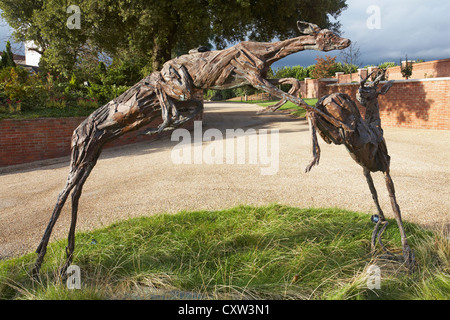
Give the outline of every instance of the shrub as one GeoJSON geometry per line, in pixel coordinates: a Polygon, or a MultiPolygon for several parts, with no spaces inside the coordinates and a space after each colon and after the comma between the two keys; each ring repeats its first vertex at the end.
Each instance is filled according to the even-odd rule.
{"type": "Polygon", "coordinates": [[[101,85],[93,83],[86,89],[87,91],[87,97],[97,99],[99,104],[104,104],[110,101],[119,96],[129,88],[129,86],[106,85],[101,85]]]}
{"type": "Polygon", "coordinates": [[[398,65],[394,62],[383,62],[385,63],[380,63],[378,66],[378,68],[383,69],[389,68],[397,66],[398,65]]]}
{"type": "Polygon", "coordinates": [[[85,109],[96,109],[98,106],[98,100],[95,98],[84,98],[80,97],[77,101],[78,106],[85,109]]]}
{"type": "Polygon", "coordinates": [[[47,100],[45,104],[45,107],[50,108],[65,109],[66,107],[66,101],[64,96],[62,97],[52,97],[47,100]]]}
{"type": "MultiPolygon", "coordinates": [[[[340,64],[341,71],[345,73],[346,74],[350,74],[358,72],[358,66],[354,64],[340,64]]],[[[335,71],[338,72],[340,71],[335,71]]]]}
{"type": "Polygon", "coordinates": [[[21,111],[21,102],[20,100],[14,101],[7,99],[5,104],[1,104],[0,102],[0,113],[7,113],[11,114],[20,113],[21,111]]]}
{"type": "Polygon", "coordinates": [[[306,78],[311,77],[311,73],[313,69],[314,71],[314,66],[305,67],[301,66],[294,66],[290,67],[285,67],[275,70],[274,74],[274,78],[295,78],[301,81],[305,79],[306,78]]]}
{"type": "Polygon", "coordinates": [[[406,58],[404,65],[400,60],[401,70],[401,75],[407,79],[409,79],[410,76],[411,78],[413,66],[413,62],[408,60],[407,55],[406,58]]]}

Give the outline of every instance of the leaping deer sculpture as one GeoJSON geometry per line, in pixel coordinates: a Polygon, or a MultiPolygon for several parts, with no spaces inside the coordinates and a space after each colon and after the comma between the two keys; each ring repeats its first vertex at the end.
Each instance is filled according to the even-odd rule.
{"type": "Polygon", "coordinates": [[[316,104],[316,108],[331,117],[347,125],[346,127],[334,125],[317,113],[312,111],[307,112],[312,138],[312,146],[313,157],[311,163],[306,167],[306,172],[310,171],[313,166],[319,164],[320,150],[316,135],[316,129],[326,143],[344,144],[353,159],[361,165],[379,215],[372,216],[372,221],[376,223],[372,236],[371,246],[373,252],[375,252],[377,240],[384,251],[393,256],[385,247],[381,240],[381,236],[388,224],[378,200],[378,196],[370,173],[380,171],[384,173],[386,183],[396,221],[400,231],[403,250],[403,257],[405,264],[412,270],[415,263],[414,254],[410,248],[402,221],[400,210],[396,200],[394,185],[390,173],[390,161],[381,125],[378,100],[378,96],[386,94],[394,82],[389,80],[378,92],[378,84],[385,75],[385,70],[378,71],[376,70],[360,81],[360,85],[356,99],[366,108],[364,121],[357,107],[347,94],[336,93],[322,97],[316,104]],[[368,83],[368,78],[375,76],[374,82],[368,83]]]}
{"type": "Polygon", "coordinates": [[[45,255],[52,230],[71,191],[72,193],[72,215],[66,250],[67,260],[61,271],[65,272],[72,261],[75,245],[75,232],[79,199],[85,182],[95,165],[105,143],[115,139],[128,132],[136,130],[162,117],[163,123],[156,128],[146,130],[146,134],[160,133],[164,130],[177,127],[194,118],[203,108],[203,103],[195,98],[195,91],[202,89],[224,89],[249,85],[267,92],[285,101],[291,101],[319,114],[323,118],[338,126],[348,126],[318,109],[310,106],[294,94],[300,88],[298,79],[265,79],[270,66],[275,62],[291,54],[305,50],[327,51],[347,48],[350,44],[350,40],[340,37],[328,29],[321,30],[317,25],[299,21],[297,25],[302,35],[288,40],[271,43],[243,42],[225,50],[215,51],[195,50],[190,54],[173,59],[164,64],[161,71],[155,72],[145,78],[117,98],[96,110],[77,127],[72,135],[70,172],[65,186],[59,195],[51,217],[40,243],[36,251],[38,255],[33,271],[34,276],[38,274],[45,255]],[[275,86],[282,83],[292,84],[292,88],[287,94],[275,86]]]}

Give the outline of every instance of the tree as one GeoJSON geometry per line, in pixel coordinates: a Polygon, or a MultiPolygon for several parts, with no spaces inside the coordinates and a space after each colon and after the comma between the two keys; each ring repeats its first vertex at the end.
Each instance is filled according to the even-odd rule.
{"type": "Polygon", "coordinates": [[[81,29],[69,29],[64,26],[69,16],[66,11],[67,7],[72,4],[72,0],[0,0],[0,7],[3,17],[15,31],[14,36],[17,41],[33,40],[43,55],[43,63],[56,70],[62,70],[69,75],[80,52],[87,50],[106,53],[114,58],[123,50],[142,53],[152,64],[152,70],[159,70],[164,62],[172,58],[174,53],[187,53],[189,49],[202,45],[214,44],[219,50],[231,43],[245,40],[270,41],[275,38],[283,39],[297,35],[296,20],[304,20],[317,24],[323,28],[338,30],[340,24],[330,22],[330,17],[337,18],[346,7],[346,0],[280,0],[275,2],[267,0],[234,0],[230,1],[208,0],[79,0],[77,4],[81,10],[82,16],[81,29]]]}
{"type": "Polygon", "coordinates": [[[342,65],[336,62],[336,57],[333,57],[326,55],[324,59],[318,56],[316,58],[316,64],[314,70],[312,70],[311,75],[314,79],[319,79],[326,78],[334,76],[336,72],[338,72],[342,70],[342,65]]]}
{"type": "Polygon", "coordinates": [[[403,65],[402,61],[400,61],[400,65],[401,71],[402,76],[406,78],[406,79],[410,79],[408,78],[411,77],[413,68],[413,62],[408,60],[407,55],[406,56],[405,62],[403,65]]]}
{"type": "MultiPolygon", "coordinates": [[[[350,46],[340,52],[340,60],[342,61],[343,65],[343,72],[346,74],[351,74],[356,73],[361,64],[360,58],[361,54],[359,47],[356,42],[352,42],[350,46]]],[[[351,81],[353,80],[352,78],[351,81]]]]}
{"type": "Polygon", "coordinates": [[[9,42],[8,40],[5,49],[5,51],[3,51],[1,57],[0,66],[1,68],[10,67],[15,67],[16,65],[14,61],[14,57],[11,48],[10,40],[9,42]]]}
{"type": "Polygon", "coordinates": [[[360,58],[361,54],[359,47],[356,42],[352,42],[350,46],[345,49],[340,51],[340,59],[344,66],[344,71],[344,72],[349,73],[351,73],[352,66],[356,66],[360,68],[361,64],[360,58]]]}

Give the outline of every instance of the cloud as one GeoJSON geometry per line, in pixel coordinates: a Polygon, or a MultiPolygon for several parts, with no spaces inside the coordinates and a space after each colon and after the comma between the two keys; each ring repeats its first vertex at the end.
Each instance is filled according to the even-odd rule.
{"type": "MultiPolygon", "coordinates": [[[[450,2],[445,0],[429,0],[425,1],[411,0],[347,0],[348,7],[338,18],[341,24],[342,36],[348,38],[357,43],[360,49],[362,65],[375,64],[387,61],[393,61],[398,63],[400,59],[404,59],[407,53],[408,58],[430,60],[450,58],[450,43],[448,33],[450,29],[450,20],[448,16],[450,9],[450,2]],[[368,29],[367,22],[373,13],[366,11],[371,6],[377,6],[380,10],[380,29],[368,29]]],[[[315,64],[316,55],[323,57],[324,53],[299,52],[274,64],[274,68],[286,65],[301,65],[305,66],[315,64]]],[[[325,54],[339,57],[339,51],[333,51],[325,54]]]]}

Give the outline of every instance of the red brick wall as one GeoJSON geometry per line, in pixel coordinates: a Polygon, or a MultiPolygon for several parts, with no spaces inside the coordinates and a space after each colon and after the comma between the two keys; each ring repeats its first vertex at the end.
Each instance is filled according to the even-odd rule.
{"type": "MultiPolygon", "coordinates": [[[[444,78],[440,79],[404,80],[395,81],[392,87],[385,96],[379,95],[380,114],[383,126],[390,126],[429,129],[433,129],[450,130],[450,78],[444,78]]],[[[355,101],[364,114],[364,109],[356,100],[356,93],[360,84],[338,84],[336,85],[328,85],[321,88],[320,92],[321,96],[337,92],[346,93],[355,101]]],[[[383,82],[378,86],[381,88],[383,82]]]]}
{"type": "MultiPolygon", "coordinates": [[[[443,59],[441,60],[436,60],[427,62],[419,63],[414,63],[412,73],[410,79],[437,78],[438,77],[450,77],[450,59],[443,59]]],[[[406,79],[401,76],[401,71],[400,67],[395,67],[391,68],[388,68],[388,80],[399,80],[406,79]]]]}
{"type": "MultiPolygon", "coordinates": [[[[418,63],[413,63],[413,71],[410,79],[438,78],[439,77],[450,77],[450,58],[448,59],[444,59],[418,63]]],[[[390,80],[405,80],[401,74],[401,70],[399,66],[395,67],[387,68],[388,78],[390,80]]],[[[351,74],[337,75],[338,83],[350,83],[353,81],[359,81],[360,78],[358,73],[351,74]]]]}
{"type": "MultiPolygon", "coordinates": [[[[0,121],[0,167],[20,164],[70,155],[70,147],[72,134],[74,130],[85,118],[76,117],[78,118],[44,118],[28,120],[23,120],[5,119],[0,121]]],[[[125,134],[118,139],[105,145],[106,148],[145,141],[149,141],[157,139],[156,135],[147,136],[137,135],[148,127],[155,127],[162,121],[155,121],[147,126],[136,131],[125,134]]],[[[193,128],[193,122],[185,124],[184,128],[190,129],[193,128]]],[[[202,115],[198,115],[196,120],[202,120],[202,115]]]]}

